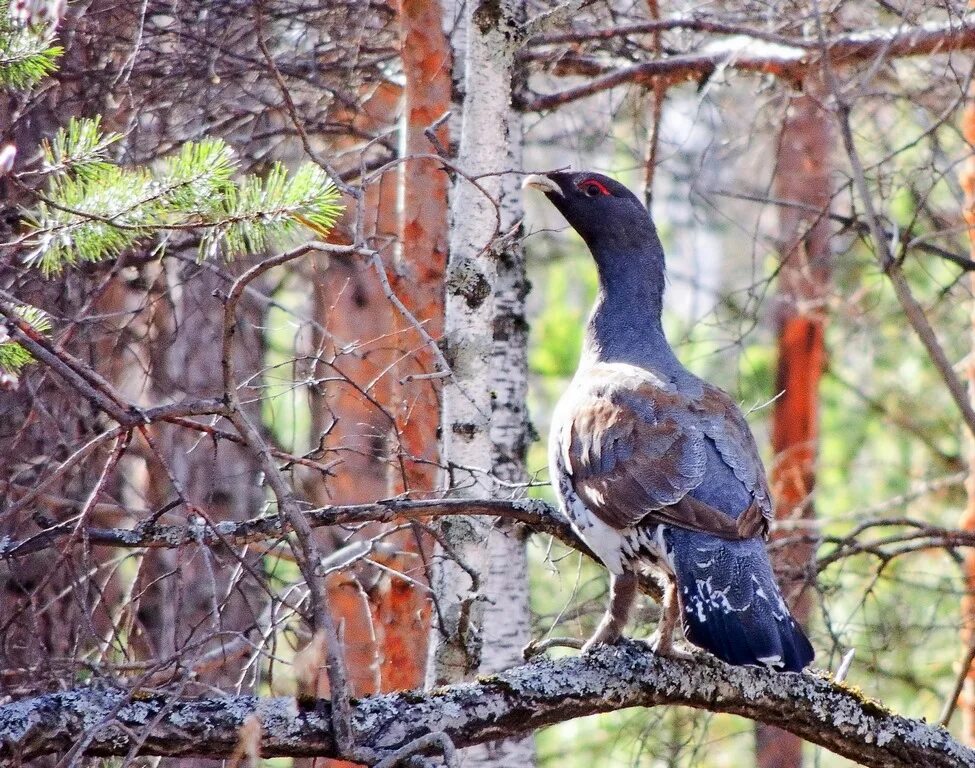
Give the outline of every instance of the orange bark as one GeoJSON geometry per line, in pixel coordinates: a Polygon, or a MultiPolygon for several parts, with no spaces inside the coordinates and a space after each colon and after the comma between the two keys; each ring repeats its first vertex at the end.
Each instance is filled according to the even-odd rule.
{"type": "MultiPolygon", "coordinates": [[[[386,456],[391,417],[388,411],[391,377],[387,372],[396,357],[389,338],[392,327],[392,310],[368,262],[357,255],[318,258],[312,267],[314,315],[325,333],[316,331],[311,344],[319,359],[314,371],[316,379],[325,382],[311,393],[312,439],[330,452],[327,459],[341,459],[333,477],[323,479],[317,476],[305,479],[304,491],[315,504],[356,503],[383,498],[387,491],[386,456]]],[[[389,261],[397,231],[397,194],[395,173],[388,173],[365,190],[364,211],[364,233],[368,241],[389,261]]],[[[335,123],[349,124],[355,133],[384,132],[394,124],[402,90],[392,82],[378,85],[357,114],[335,114],[335,123]]],[[[351,243],[355,202],[346,200],[346,215],[329,239],[334,242],[351,243]]],[[[351,136],[334,144],[333,150],[352,149],[359,141],[351,136]]]]}
{"type": "MultiPolygon", "coordinates": [[[[354,337],[365,342],[354,355],[339,359],[344,373],[355,382],[375,382],[367,398],[350,385],[330,387],[326,403],[318,403],[316,430],[323,431],[336,415],[339,420],[328,435],[327,446],[340,448],[345,462],[327,486],[329,503],[373,500],[391,494],[429,495],[439,484],[438,456],[439,386],[435,379],[406,379],[436,371],[433,354],[419,332],[389,304],[369,266],[357,259],[339,263],[333,260],[315,289],[321,321],[339,343],[354,337]],[[375,407],[375,402],[385,405],[385,413],[375,407]]],[[[442,335],[443,317],[442,285],[446,258],[448,178],[435,160],[415,160],[403,165],[395,184],[391,173],[367,191],[366,209],[372,218],[366,231],[381,250],[394,291],[433,339],[442,335]],[[387,246],[399,239],[398,255],[387,246]]],[[[387,539],[393,554],[376,553],[374,559],[409,578],[384,577],[370,589],[370,638],[363,638],[345,611],[338,610],[338,621],[347,621],[344,642],[347,663],[353,667],[352,651],[369,639],[379,663],[379,687],[385,691],[419,686],[423,681],[430,607],[425,592],[410,582],[425,583],[421,543],[413,531],[402,531],[387,539]]],[[[406,0],[399,8],[405,86],[401,94],[391,88],[381,89],[371,98],[368,110],[355,118],[370,129],[390,122],[397,106],[403,104],[406,155],[435,152],[423,130],[450,108],[450,51],[441,29],[441,7],[435,0],[406,0]]],[[[438,141],[446,144],[446,128],[439,128],[438,141]]],[[[335,604],[362,612],[362,604],[335,604]]]]}
{"type": "MultiPolygon", "coordinates": [[[[447,250],[447,213],[448,176],[435,160],[413,160],[401,166],[402,204],[399,221],[400,252],[391,276],[394,290],[429,336],[437,340],[443,332],[443,284],[447,250]]],[[[406,378],[436,372],[434,355],[418,330],[399,313],[394,314],[395,339],[402,356],[395,370],[392,393],[399,462],[390,467],[391,493],[427,497],[440,485],[438,438],[440,415],[439,380],[406,378]]],[[[403,0],[399,8],[401,51],[404,73],[405,149],[407,156],[436,152],[423,131],[449,109],[451,89],[449,44],[442,30],[442,10],[438,0],[403,0]]],[[[377,625],[381,628],[383,648],[382,673],[384,690],[418,687],[424,680],[430,607],[426,593],[402,579],[390,579],[383,600],[377,604],[377,625]]],[[[388,566],[421,583],[427,583],[422,558],[433,549],[415,530],[402,532],[393,540],[399,553],[388,566]]],[[[446,125],[436,131],[441,147],[447,144],[446,125]]]]}
{"type": "MultiPolygon", "coordinates": [[[[961,603],[962,625],[961,632],[963,648],[967,651],[975,642],[975,550],[967,549],[964,560],[965,592],[961,603]]],[[[965,195],[963,217],[969,229],[970,245],[970,257],[975,258],[975,153],[966,160],[959,174],[959,180],[965,195]]],[[[975,666],[969,666],[959,703],[962,715],[962,740],[969,745],[975,745],[975,666]]],[[[969,475],[966,481],[967,505],[959,524],[963,531],[975,531],[975,441],[969,440],[969,475]]],[[[969,148],[975,147],[975,86],[969,93],[970,100],[962,115],[962,131],[969,148]]],[[[975,403],[975,359],[969,363],[967,373],[970,399],[975,403]]],[[[973,343],[975,343],[975,304],[972,309],[973,343]]],[[[971,285],[975,291],[975,273],[970,277],[971,285]]]]}
{"type": "MultiPolygon", "coordinates": [[[[815,483],[818,442],[819,385],[825,361],[825,305],[830,277],[829,221],[827,217],[832,192],[829,179],[830,119],[813,92],[792,98],[781,136],[775,179],[776,197],[809,207],[780,207],[782,258],[777,297],[778,361],[775,392],[783,394],[775,401],[772,430],[773,464],[770,472],[777,520],[800,524],[783,528],[776,537],[785,538],[805,533],[802,522],[815,519],[812,495],[815,483]]],[[[805,589],[808,566],[814,556],[813,544],[794,544],[776,553],[775,564],[783,590],[797,621],[807,625],[812,607],[810,592],[805,589]]],[[[797,736],[760,724],[756,729],[756,761],[758,768],[799,768],[802,763],[802,742],[797,736]]],[[[808,81],[806,88],[815,91],[816,84],[808,81]]]]}
{"type": "MultiPolygon", "coordinates": [[[[389,369],[395,358],[389,335],[392,329],[392,310],[368,261],[354,254],[335,257],[321,256],[311,263],[312,313],[319,327],[312,335],[310,352],[317,357],[312,374],[320,384],[309,388],[312,442],[326,452],[325,461],[341,460],[330,477],[299,471],[302,494],[315,505],[360,503],[388,496],[387,457],[391,426],[389,369]]],[[[331,575],[326,582],[329,607],[340,635],[349,688],[354,696],[365,696],[384,689],[381,670],[382,638],[376,619],[383,596],[379,586],[367,590],[354,569],[331,575]]],[[[338,110],[330,117],[334,123],[349,126],[348,134],[330,143],[329,152],[357,150],[363,135],[384,133],[394,126],[402,88],[388,81],[373,87],[359,110],[338,110]]],[[[363,232],[370,245],[390,260],[397,229],[397,193],[395,172],[390,172],[365,189],[363,232]]],[[[353,243],[355,201],[346,199],[345,215],[327,239],[336,244],[353,243]]],[[[332,530],[316,532],[325,551],[340,547],[346,542],[332,530]]],[[[300,761],[296,765],[324,768],[345,768],[354,764],[336,760],[300,761]]],[[[322,667],[317,678],[318,695],[328,695],[327,678],[322,667]]],[[[378,533],[378,526],[362,531],[364,537],[378,533]]]]}
{"type": "MultiPolygon", "coordinates": [[[[447,255],[448,175],[435,159],[412,160],[401,168],[404,205],[400,219],[401,250],[394,274],[394,289],[431,337],[437,339],[443,334],[443,284],[447,255]]],[[[424,130],[450,109],[451,69],[449,44],[441,29],[442,11],[438,0],[403,0],[400,7],[401,49],[405,80],[405,146],[407,155],[436,153],[424,130]]],[[[422,495],[434,490],[439,482],[437,430],[439,426],[439,386],[436,379],[404,381],[405,376],[436,372],[435,357],[417,330],[397,314],[397,342],[406,356],[397,371],[396,402],[396,424],[405,456],[401,474],[392,481],[396,491],[422,495]]],[[[447,145],[447,125],[441,125],[436,134],[441,146],[447,145]]]]}

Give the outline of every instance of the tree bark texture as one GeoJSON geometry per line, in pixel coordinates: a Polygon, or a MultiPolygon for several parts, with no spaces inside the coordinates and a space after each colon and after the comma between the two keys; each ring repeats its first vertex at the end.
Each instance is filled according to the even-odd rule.
{"type": "MultiPolygon", "coordinates": [[[[812,496],[815,482],[818,439],[819,385],[825,362],[825,328],[831,264],[829,208],[832,195],[830,177],[831,115],[823,109],[814,74],[808,77],[804,94],[790,97],[780,138],[775,173],[775,197],[802,204],[779,208],[781,262],[774,311],[778,348],[778,359],[772,429],[773,462],[770,473],[777,520],[785,524],[774,536],[784,539],[805,531],[805,525],[816,519],[812,496]]],[[[812,590],[806,589],[815,553],[814,543],[793,543],[776,551],[774,561],[783,591],[798,622],[807,627],[812,611],[812,590]]],[[[758,768],[799,768],[802,763],[802,743],[798,737],[759,723],[755,736],[758,768]]]]}
{"type": "MultiPolygon", "coordinates": [[[[625,642],[617,646],[600,648],[584,657],[537,661],[469,683],[461,683],[428,692],[406,692],[373,696],[355,703],[352,720],[358,743],[377,759],[429,733],[445,733],[458,747],[498,740],[572,718],[636,706],[681,705],[755,718],[773,724],[864,765],[891,768],[975,768],[975,752],[953,741],[947,731],[893,714],[860,693],[811,674],[777,673],[757,668],[731,667],[706,657],[688,661],[660,658],[635,643],[625,642]]],[[[124,691],[94,686],[27,698],[0,706],[0,757],[26,759],[82,747],[91,755],[126,755],[130,749],[156,755],[229,757],[245,719],[254,714],[261,724],[261,756],[326,756],[334,754],[328,703],[324,701],[299,709],[294,699],[233,696],[205,699],[188,699],[147,691],[124,691]]]]}
{"type": "MultiPolygon", "coordinates": [[[[964,582],[964,593],[961,605],[961,636],[963,651],[962,657],[969,668],[960,671],[965,677],[959,701],[962,719],[961,740],[970,746],[975,746],[975,664],[975,568],[975,550],[966,550],[963,564],[964,582]]],[[[965,196],[964,200],[963,217],[969,229],[970,247],[970,258],[975,258],[975,155],[970,155],[963,165],[959,174],[959,180],[965,196]]],[[[966,429],[969,461],[969,473],[965,483],[967,503],[958,526],[965,532],[975,532],[975,440],[966,429]]],[[[970,148],[975,147],[975,86],[969,86],[969,100],[962,114],[961,125],[964,138],[970,148]]],[[[975,357],[970,357],[967,368],[968,390],[970,400],[975,406],[975,357]]],[[[975,301],[972,305],[972,340],[975,345],[975,301]]],[[[971,273],[970,284],[975,291],[975,273],[971,273]]]]}
{"type": "MultiPolygon", "coordinates": [[[[507,234],[516,220],[519,208],[514,185],[498,173],[509,168],[520,140],[520,125],[510,107],[514,58],[519,42],[514,32],[523,12],[518,2],[467,4],[465,75],[462,125],[457,160],[465,175],[479,177],[476,185],[469,178],[458,176],[453,196],[450,251],[446,279],[446,347],[453,374],[444,387],[443,424],[444,456],[450,465],[452,493],[457,497],[482,498],[493,495],[500,477],[495,471],[496,463],[506,477],[513,476],[523,445],[524,375],[523,363],[507,360],[503,345],[517,342],[503,337],[524,318],[518,304],[524,283],[521,255],[507,234]],[[514,365],[510,370],[496,370],[499,363],[514,365]]],[[[481,630],[485,599],[503,601],[507,622],[513,622],[525,589],[510,582],[524,573],[522,541],[502,533],[507,541],[489,544],[490,526],[483,521],[461,518],[442,524],[441,537],[451,557],[442,559],[435,576],[436,610],[433,653],[427,680],[436,685],[469,678],[481,668],[483,637],[481,630]],[[501,584],[491,585],[488,561],[507,556],[508,569],[501,584]],[[506,605],[506,590],[517,601],[506,605]]],[[[512,651],[494,648],[504,659],[512,651]]]]}

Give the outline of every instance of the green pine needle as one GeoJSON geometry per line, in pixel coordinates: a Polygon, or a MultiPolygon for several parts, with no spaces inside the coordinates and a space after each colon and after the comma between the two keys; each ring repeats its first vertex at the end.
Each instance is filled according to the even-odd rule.
{"type": "MultiPolygon", "coordinates": [[[[0,342],[0,371],[16,375],[25,366],[33,361],[33,357],[21,344],[8,340],[0,342]]],[[[37,307],[25,305],[16,308],[16,313],[39,333],[46,334],[51,331],[51,322],[49,316],[37,307]]]]}
{"type": "Polygon", "coordinates": [[[57,131],[53,140],[41,143],[44,162],[43,171],[54,174],[63,173],[83,177],[106,170],[110,164],[107,154],[108,148],[122,138],[121,134],[114,133],[104,134],[100,131],[100,116],[92,119],[70,118],[68,126],[57,131]]]}
{"type": "Polygon", "coordinates": [[[110,162],[106,150],[121,137],[101,132],[98,120],[73,120],[43,147],[45,168],[49,175],[48,188],[41,202],[28,212],[28,242],[32,249],[26,260],[50,276],[70,265],[112,258],[150,238],[178,231],[199,232],[201,259],[219,253],[226,258],[260,252],[292,235],[304,223],[320,233],[332,227],[342,210],[340,195],[328,176],[317,166],[306,162],[291,174],[279,163],[274,164],[263,179],[250,174],[235,182],[238,164],[234,151],[220,139],[210,138],[184,145],[178,153],[160,162],[155,168],[123,167],[110,162]]]}
{"type": "Polygon", "coordinates": [[[29,89],[56,69],[56,62],[63,52],[62,48],[52,45],[52,35],[49,30],[39,27],[25,27],[13,23],[9,13],[9,1],[0,0],[0,87],[21,90],[29,89]]]}

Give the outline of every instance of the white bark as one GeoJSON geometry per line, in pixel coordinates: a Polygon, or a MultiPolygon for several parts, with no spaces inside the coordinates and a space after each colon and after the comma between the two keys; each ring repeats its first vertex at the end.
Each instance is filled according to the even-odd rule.
{"type": "MultiPolygon", "coordinates": [[[[510,497],[513,488],[527,481],[524,462],[529,439],[526,408],[527,388],[527,325],[525,319],[525,295],[527,291],[523,252],[518,241],[514,241],[497,255],[497,280],[494,293],[493,345],[491,366],[493,403],[491,433],[493,473],[496,479],[507,486],[494,488],[495,496],[510,497]]],[[[497,525],[491,528],[488,543],[488,572],[484,589],[488,599],[484,607],[481,673],[496,673],[520,664],[523,649],[531,637],[528,568],[525,531],[521,526],[499,518],[497,525]]],[[[473,766],[532,766],[535,762],[534,739],[530,736],[519,740],[510,739],[465,750],[463,764],[473,766]]],[[[521,217],[519,178],[507,174],[502,180],[502,231],[508,231],[521,217]]],[[[510,119],[509,168],[521,168],[521,116],[513,112],[510,119]]]]}
{"type": "MultiPolygon", "coordinates": [[[[523,257],[516,238],[506,236],[522,215],[517,177],[490,175],[521,166],[521,119],[511,107],[512,73],[524,14],[521,0],[468,2],[462,38],[466,47],[454,55],[464,74],[462,120],[457,162],[467,175],[478,176],[479,187],[459,176],[452,200],[452,226],[446,284],[446,340],[453,376],[444,391],[443,438],[445,459],[451,464],[453,496],[472,498],[510,495],[510,484],[524,481],[523,459],[528,437],[525,404],[527,385],[524,309],[525,279],[523,257]]],[[[475,586],[465,570],[445,556],[439,561],[434,580],[438,616],[444,627],[435,626],[428,682],[438,685],[468,679],[478,672],[497,672],[517,664],[529,634],[527,563],[524,537],[510,525],[492,525],[491,520],[457,518],[443,523],[440,531],[450,552],[481,577],[475,586]]],[[[464,765],[534,765],[533,742],[526,739],[470,750],[464,756],[464,765]]]]}

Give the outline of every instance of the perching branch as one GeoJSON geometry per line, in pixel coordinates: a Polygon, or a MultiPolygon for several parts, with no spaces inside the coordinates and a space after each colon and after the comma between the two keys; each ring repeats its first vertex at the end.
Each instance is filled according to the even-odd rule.
{"type": "MultiPolygon", "coordinates": [[[[374,696],[356,702],[351,713],[356,743],[375,763],[406,744],[432,733],[442,733],[458,748],[526,733],[557,722],[635,706],[683,705],[715,712],[736,714],[780,727],[866,766],[950,768],[975,767],[975,752],[955,742],[947,731],[892,713],[853,690],[812,675],[774,673],[763,669],[731,667],[707,657],[689,661],[660,658],[634,642],[599,649],[584,657],[530,663],[474,682],[443,687],[429,692],[416,691],[374,696]]],[[[228,757],[232,752],[245,719],[253,714],[262,722],[261,756],[336,757],[328,701],[319,701],[314,709],[299,709],[294,699],[241,696],[197,699],[175,698],[165,693],[87,687],[25,699],[0,707],[0,757],[28,759],[64,751],[83,737],[90,739],[89,755],[125,755],[138,737],[141,755],[228,757]]]]}

